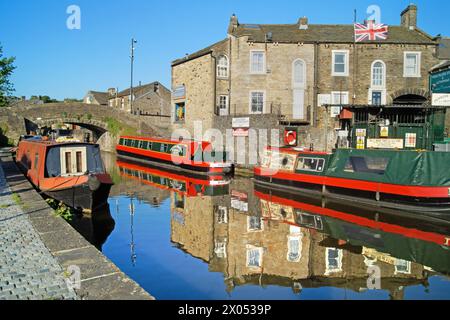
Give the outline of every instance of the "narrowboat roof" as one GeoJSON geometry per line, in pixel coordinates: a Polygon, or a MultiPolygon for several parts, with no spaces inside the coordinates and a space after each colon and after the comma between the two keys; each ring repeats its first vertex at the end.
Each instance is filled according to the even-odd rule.
{"type": "Polygon", "coordinates": [[[266,148],[269,150],[277,150],[284,153],[299,154],[317,156],[327,156],[332,154],[330,153],[317,151],[303,150],[302,148],[286,147],[272,147],[270,146],[266,148]]]}
{"type": "Polygon", "coordinates": [[[169,139],[159,138],[148,137],[138,136],[122,136],[119,138],[124,139],[132,139],[146,141],[156,142],[160,143],[181,144],[194,146],[200,144],[201,144],[203,148],[210,146],[211,144],[210,142],[206,142],[204,141],[200,142],[192,140],[185,140],[181,141],[169,139]]]}
{"type": "Polygon", "coordinates": [[[56,146],[69,145],[99,145],[97,144],[89,143],[73,141],[66,141],[58,142],[54,140],[22,140],[19,145],[22,144],[35,144],[42,145],[46,147],[56,146]]]}

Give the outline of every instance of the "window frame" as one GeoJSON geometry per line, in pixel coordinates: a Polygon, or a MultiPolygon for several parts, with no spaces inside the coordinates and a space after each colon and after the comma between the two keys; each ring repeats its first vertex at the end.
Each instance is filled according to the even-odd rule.
{"type": "Polygon", "coordinates": [[[249,94],[249,114],[265,114],[266,112],[266,91],[264,90],[251,90],[249,94]],[[253,101],[253,94],[257,94],[255,93],[262,93],[263,98],[263,102],[262,111],[260,112],[254,112],[252,111],[253,101]]]}
{"type": "Polygon", "coordinates": [[[421,76],[421,68],[422,52],[418,51],[405,51],[404,53],[403,70],[404,68],[403,74],[404,72],[403,76],[406,78],[420,78],[421,76]],[[417,56],[417,60],[416,73],[414,74],[408,74],[407,71],[407,56],[409,55],[413,55],[413,54],[417,56]]]}
{"type": "Polygon", "coordinates": [[[332,62],[331,66],[332,70],[332,76],[348,77],[349,75],[349,57],[350,51],[348,50],[333,50],[332,53],[332,62]],[[344,72],[336,72],[335,68],[336,62],[336,56],[339,54],[345,54],[344,61],[344,72]]]}
{"type": "Polygon", "coordinates": [[[266,62],[266,52],[263,50],[251,50],[250,53],[250,74],[257,75],[263,75],[267,73],[266,62]],[[262,66],[262,70],[260,71],[255,71],[253,67],[254,66],[253,59],[255,53],[261,53],[263,57],[262,66]]]}
{"type": "MultiPolygon", "coordinates": [[[[347,91],[332,91],[331,94],[331,104],[333,105],[344,105],[349,104],[349,92],[347,91]],[[335,103],[334,98],[336,94],[339,94],[342,98],[344,95],[345,99],[338,99],[342,101],[336,102],[335,103]]],[[[342,106],[341,107],[332,107],[330,108],[331,116],[333,117],[335,117],[339,115],[342,109],[342,106]],[[334,108],[338,108],[340,109],[338,114],[336,114],[333,111],[336,109],[334,108]],[[335,115],[333,116],[333,114],[335,114],[335,115]]]]}
{"type": "Polygon", "coordinates": [[[222,54],[218,56],[217,61],[216,72],[217,78],[222,79],[228,79],[229,77],[229,67],[230,65],[228,56],[224,54],[222,54]],[[220,63],[222,58],[223,58],[226,60],[226,64],[222,65],[220,63]],[[221,71],[224,71],[225,75],[221,75],[221,71]]]}
{"type": "Polygon", "coordinates": [[[298,89],[303,89],[306,87],[307,79],[306,80],[307,75],[306,68],[307,68],[306,63],[303,59],[299,58],[297,59],[295,59],[292,64],[292,87],[298,89]],[[295,67],[297,62],[301,62],[303,65],[302,75],[303,81],[301,82],[296,82],[295,79],[296,81],[295,67]]]}
{"type": "MultiPolygon", "coordinates": [[[[371,88],[374,89],[384,89],[386,86],[386,77],[387,73],[386,64],[381,60],[374,60],[371,66],[371,88]],[[374,79],[375,71],[374,73],[375,64],[378,64],[376,63],[381,63],[382,67],[381,84],[379,85],[374,83],[374,79]]],[[[377,91],[379,90],[374,90],[377,91]]]]}

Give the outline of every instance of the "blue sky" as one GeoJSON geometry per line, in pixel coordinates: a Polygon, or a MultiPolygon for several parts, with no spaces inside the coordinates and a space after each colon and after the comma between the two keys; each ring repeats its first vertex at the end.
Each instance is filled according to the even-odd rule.
{"type": "MultiPolygon", "coordinates": [[[[15,56],[17,69],[12,79],[16,89],[15,95],[48,95],[60,99],[67,97],[82,98],[89,89],[103,91],[110,87],[117,87],[122,90],[129,86],[129,45],[131,37],[137,38],[135,82],[145,83],[158,80],[170,88],[171,61],[225,38],[230,16],[235,12],[242,23],[294,23],[302,16],[308,16],[310,23],[353,23],[353,9],[358,10],[358,21],[366,19],[366,9],[373,4],[380,6],[382,23],[398,25],[401,12],[412,0],[357,0],[341,1],[323,0],[319,1],[267,0],[174,0],[170,1],[138,0],[0,0],[0,41],[7,56],[15,56]],[[81,8],[81,30],[68,30],[65,22],[69,16],[66,12],[67,7],[74,4],[81,8]]],[[[450,12],[450,2],[441,0],[415,0],[419,8],[419,27],[432,35],[440,34],[450,36],[450,27],[443,13],[450,12]]]]}

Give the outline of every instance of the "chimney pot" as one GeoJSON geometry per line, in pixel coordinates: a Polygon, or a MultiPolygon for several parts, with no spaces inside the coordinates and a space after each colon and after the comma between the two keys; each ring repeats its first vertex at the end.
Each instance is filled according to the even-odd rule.
{"type": "Polygon", "coordinates": [[[299,28],[300,30],[304,30],[308,29],[308,19],[307,17],[303,17],[299,19],[299,28]]]}

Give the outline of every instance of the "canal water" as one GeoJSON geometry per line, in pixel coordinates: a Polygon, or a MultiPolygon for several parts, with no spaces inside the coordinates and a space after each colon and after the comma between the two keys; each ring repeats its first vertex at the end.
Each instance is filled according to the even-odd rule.
{"type": "Polygon", "coordinates": [[[237,178],[225,185],[212,187],[194,178],[181,178],[171,173],[116,161],[115,155],[105,154],[104,161],[115,183],[109,199],[110,212],[96,215],[90,229],[87,222],[84,234],[125,273],[159,300],[174,299],[192,300],[203,299],[278,299],[295,300],[320,299],[450,299],[450,264],[449,229],[441,224],[407,218],[400,218],[391,212],[381,212],[367,208],[355,208],[341,203],[325,203],[321,200],[286,194],[258,186],[250,179],[237,178]]]}

